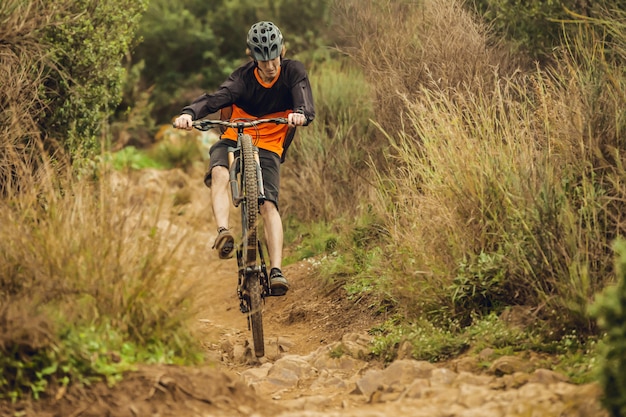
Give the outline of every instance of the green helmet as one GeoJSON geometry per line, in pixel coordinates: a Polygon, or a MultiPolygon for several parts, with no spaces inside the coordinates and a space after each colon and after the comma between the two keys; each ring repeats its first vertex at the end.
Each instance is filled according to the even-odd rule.
{"type": "Polygon", "coordinates": [[[248,33],[247,40],[247,45],[251,52],[254,59],[258,61],[265,61],[277,58],[281,53],[283,45],[283,37],[281,32],[277,26],[273,23],[268,21],[263,21],[253,24],[248,33]]]}

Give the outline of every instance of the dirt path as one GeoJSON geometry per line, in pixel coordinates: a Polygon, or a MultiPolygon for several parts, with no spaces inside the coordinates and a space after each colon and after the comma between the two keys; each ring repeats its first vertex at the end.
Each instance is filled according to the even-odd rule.
{"type": "MultiPolygon", "coordinates": [[[[286,266],[283,270],[289,279],[292,287],[287,296],[267,298],[265,303],[263,319],[265,338],[267,342],[268,356],[273,357],[278,353],[272,351],[277,340],[282,343],[284,351],[291,354],[304,355],[321,346],[341,340],[344,333],[365,331],[376,324],[376,319],[358,311],[345,300],[337,289],[325,293],[316,276],[314,268],[306,260],[297,264],[286,266]]],[[[207,343],[215,345],[230,334],[240,335],[240,339],[250,338],[245,315],[239,312],[235,278],[236,262],[232,260],[216,262],[208,267],[214,272],[207,278],[207,285],[211,285],[214,298],[207,301],[203,316],[200,321],[204,323],[207,337],[207,343]]]]}

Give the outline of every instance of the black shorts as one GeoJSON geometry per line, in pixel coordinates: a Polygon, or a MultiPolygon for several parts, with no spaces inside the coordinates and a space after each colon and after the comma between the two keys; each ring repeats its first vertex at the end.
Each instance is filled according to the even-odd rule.
{"type": "MultiPolygon", "coordinates": [[[[280,178],[280,158],[276,153],[259,148],[259,158],[263,178],[263,182],[266,200],[273,202],[278,209],[280,178]]],[[[209,167],[204,180],[205,184],[210,188],[211,180],[211,175],[212,169],[216,166],[223,166],[228,168],[228,147],[236,147],[236,142],[229,139],[221,139],[210,147],[209,154],[209,167]]]]}

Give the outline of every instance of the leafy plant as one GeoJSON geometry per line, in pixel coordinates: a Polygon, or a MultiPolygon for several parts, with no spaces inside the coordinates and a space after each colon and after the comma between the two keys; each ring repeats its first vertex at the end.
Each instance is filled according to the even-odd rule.
{"type": "Polygon", "coordinates": [[[111,159],[113,167],[118,170],[130,169],[137,170],[147,168],[165,168],[165,165],[151,158],[146,152],[139,150],[133,146],[128,146],[117,152],[113,153],[111,159]]]}
{"type": "Polygon", "coordinates": [[[604,333],[601,357],[600,382],[604,390],[603,403],[613,417],[621,417],[626,416],[626,284],[626,241],[620,240],[613,245],[616,253],[617,283],[606,288],[593,305],[592,311],[604,333]]]}
{"type": "Polygon", "coordinates": [[[289,245],[289,250],[286,255],[285,262],[287,264],[296,262],[300,260],[333,254],[337,250],[338,242],[338,234],[334,229],[332,225],[325,222],[318,222],[304,223],[290,215],[285,221],[285,239],[289,245]]]}
{"type": "Polygon", "coordinates": [[[505,287],[506,281],[506,267],[503,254],[487,254],[482,252],[471,261],[461,263],[456,276],[453,280],[450,289],[452,296],[452,302],[455,307],[455,313],[466,316],[474,312],[487,313],[501,309],[506,303],[507,292],[505,287]]]}
{"type": "Polygon", "coordinates": [[[67,149],[77,155],[90,154],[101,149],[102,128],[121,100],[125,73],[122,60],[132,47],[135,39],[135,32],[141,16],[148,4],[147,0],[138,1],[122,0],[103,2],[93,0],[63,1],[51,10],[51,15],[59,24],[42,28],[43,42],[51,47],[55,65],[48,69],[48,88],[41,88],[42,98],[47,104],[47,114],[39,120],[47,136],[61,138],[67,149]]]}
{"type": "Polygon", "coordinates": [[[468,347],[467,341],[457,335],[453,331],[436,326],[429,322],[424,320],[411,324],[397,323],[397,319],[392,318],[383,326],[373,331],[375,335],[372,352],[386,361],[392,361],[395,357],[400,343],[407,342],[412,347],[411,354],[414,359],[436,362],[454,357],[465,351],[468,347]]]}

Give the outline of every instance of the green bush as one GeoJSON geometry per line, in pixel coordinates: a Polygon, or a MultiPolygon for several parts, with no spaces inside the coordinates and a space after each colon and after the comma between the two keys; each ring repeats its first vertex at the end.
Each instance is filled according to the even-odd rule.
{"type": "Polygon", "coordinates": [[[47,88],[43,89],[48,111],[40,121],[42,128],[46,135],[61,139],[72,153],[87,154],[100,148],[103,129],[121,99],[125,72],[122,62],[133,44],[135,33],[141,14],[146,8],[148,0],[133,1],[121,0],[102,2],[94,0],[63,0],[57,9],[52,8],[51,12],[59,24],[45,29],[43,39],[52,49],[55,65],[49,69],[47,88]]]}
{"type": "Polygon", "coordinates": [[[626,241],[620,240],[614,246],[617,256],[616,265],[618,281],[615,285],[607,288],[598,298],[593,307],[592,311],[605,335],[604,340],[605,345],[602,354],[603,361],[600,373],[600,381],[604,391],[603,404],[613,417],[626,417],[626,241]]]}
{"type": "Polygon", "coordinates": [[[119,170],[137,170],[147,168],[155,168],[160,169],[165,167],[160,163],[149,156],[144,152],[132,146],[128,146],[119,151],[112,154],[111,156],[113,168],[119,170]]]}
{"type": "Polygon", "coordinates": [[[28,177],[41,168],[46,157],[51,156],[55,159],[54,169],[60,169],[67,160],[65,154],[84,155],[100,148],[101,142],[106,139],[108,119],[119,102],[125,73],[122,63],[132,44],[138,19],[148,0],[139,1],[119,0],[104,2],[92,0],[65,0],[51,1],[5,0],[0,3],[0,78],[3,87],[0,91],[0,190],[6,192],[24,186],[28,177]]]}
{"type": "Polygon", "coordinates": [[[521,49],[536,57],[544,57],[551,55],[553,47],[559,47],[564,31],[563,22],[571,23],[573,17],[572,13],[585,16],[592,16],[598,12],[602,6],[609,8],[618,6],[620,0],[614,0],[590,2],[575,0],[557,0],[549,1],[541,0],[519,1],[495,0],[474,0],[473,4],[476,9],[484,18],[490,22],[499,33],[503,34],[521,49]]]}

